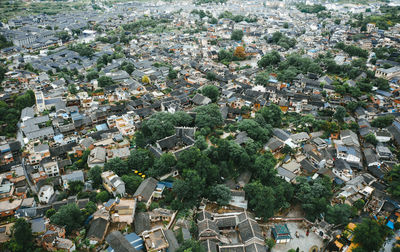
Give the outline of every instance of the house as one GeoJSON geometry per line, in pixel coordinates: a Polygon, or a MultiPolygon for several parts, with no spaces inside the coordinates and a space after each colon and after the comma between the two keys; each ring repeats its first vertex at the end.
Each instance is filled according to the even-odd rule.
{"type": "Polygon", "coordinates": [[[207,97],[202,95],[202,94],[197,93],[192,99],[192,102],[196,105],[200,106],[202,105],[206,105],[212,102],[210,98],[207,97]]]}
{"type": "Polygon", "coordinates": [[[391,158],[393,155],[391,151],[388,147],[381,144],[378,144],[376,148],[377,156],[378,154],[379,159],[391,159],[391,158]]]}
{"type": "Polygon", "coordinates": [[[12,223],[4,225],[2,225],[0,227],[0,243],[4,243],[10,240],[11,238],[11,229],[14,224],[12,223]]]}
{"type": "Polygon", "coordinates": [[[272,137],[267,143],[264,147],[264,150],[269,150],[274,153],[280,150],[285,146],[284,142],[283,142],[277,138],[276,137],[272,137]]]}
{"type": "Polygon", "coordinates": [[[47,176],[52,177],[59,176],[60,172],[58,165],[58,162],[54,160],[45,160],[47,161],[42,161],[41,164],[42,165],[45,172],[47,176]]]}
{"type": "Polygon", "coordinates": [[[149,207],[152,201],[153,194],[158,183],[159,182],[155,179],[151,177],[146,179],[139,185],[139,186],[132,197],[137,198],[138,202],[142,202],[145,203],[147,208],[149,207]]]}
{"type": "Polygon", "coordinates": [[[285,224],[275,224],[273,228],[272,229],[272,236],[274,237],[275,243],[279,244],[284,243],[289,243],[292,238],[289,230],[287,225],[285,224]]]}
{"type": "Polygon", "coordinates": [[[153,211],[149,212],[149,217],[151,222],[169,222],[171,219],[173,215],[173,211],[167,209],[159,208],[155,208],[157,209],[153,209],[153,211]]]}
{"type": "Polygon", "coordinates": [[[137,252],[137,251],[133,245],[122,235],[120,231],[114,231],[107,235],[106,240],[109,245],[110,245],[108,249],[106,250],[109,252],[137,252]]]}
{"type": "Polygon", "coordinates": [[[111,210],[113,213],[111,217],[112,222],[125,223],[129,225],[133,223],[134,216],[136,207],[136,200],[132,199],[118,199],[117,203],[112,206],[112,210],[111,210]]]}
{"type": "Polygon", "coordinates": [[[19,209],[22,202],[22,199],[15,199],[11,202],[7,200],[1,201],[0,202],[0,217],[5,217],[14,215],[16,211],[17,210],[19,209]]]}
{"type": "Polygon", "coordinates": [[[290,183],[294,181],[297,176],[297,175],[290,171],[282,167],[278,167],[277,170],[277,176],[281,178],[290,183]]]}
{"type": "Polygon", "coordinates": [[[294,134],[293,133],[290,137],[294,143],[298,144],[302,142],[306,141],[310,139],[310,136],[305,132],[299,132],[301,133],[294,134]]]}
{"type": "Polygon", "coordinates": [[[77,181],[81,181],[83,183],[85,182],[84,177],[83,171],[81,170],[77,170],[79,171],[73,171],[72,173],[63,175],[61,177],[64,189],[68,189],[68,185],[70,182],[77,181]]]}
{"type": "Polygon", "coordinates": [[[242,243],[245,245],[255,242],[260,243],[262,246],[264,243],[264,237],[263,237],[261,228],[257,222],[254,219],[250,218],[246,218],[244,221],[240,222],[237,226],[239,234],[241,238],[242,243]]]}
{"type": "Polygon", "coordinates": [[[243,191],[235,190],[231,190],[231,199],[229,203],[229,205],[246,210],[248,206],[248,202],[245,197],[245,191],[241,190],[243,191]]]}
{"type": "Polygon", "coordinates": [[[161,228],[157,228],[152,230],[144,231],[142,235],[144,241],[145,247],[148,252],[167,251],[168,251],[169,245],[168,241],[165,235],[165,231],[161,228]]]}
{"type": "Polygon", "coordinates": [[[118,195],[125,195],[125,184],[119,176],[113,173],[115,172],[111,171],[106,171],[101,174],[101,176],[103,181],[103,185],[106,190],[111,194],[115,196],[114,197],[118,195]]]}
{"type": "Polygon", "coordinates": [[[375,166],[380,166],[380,163],[379,158],[376,153],[375,153],[373,149],[369,148],[365,148],[364,151],[365,161],[368,167],[375,166]]]}
{"type": "Polygon", "coordinates": [[[65,238],[65,232],[66,234],[65,228],[56,226],[54,225],[49,225],[46,232],[42,235],[41,240],[41,244],[43,248],[47,251],[54,251],[59,250],[71,252],[76,250],[76,248],[74,242],[70,240],[65,238]]]}
{"type": "Polygon", "coordinates": [[[88,158],[88,166],[91,168],[95,166],[98,166],[103,167],[106,160],[106,151],[104,148],[100,147],[95,147],[94,149],[90,151],[90,154],[88,158]]]}
{"type": "Polygon", "coordinates": [[[303,171],[306,174],[310,174],[308,175],[314,174],[318,170],[313,164],[313,163],[306,158],[304,159],[300,162],[300,166],[303,171]]]}
{"type": "Polygon", "coordinates": [[[109,225],[109,221],[103,218],[97,218],[93,220],[90,226],[90,228],[87,234],[87,238],[89,239],[90,244],[94,245],[103,241],[107,232],[109,225]]]}
{"type": "Polygon", "coordinates": [[[38,195],[39,200],[41,203],[45,203],[45,204],[49,203],[50,200],[54,193],[54,191],[53,186],[49,185],[45,185],[41,187],[39,192],[38,195]]]}
{"type": "Polygon", "coordinates": [[[387,69],[383,68],[378,68],[375,73],[375,76],[379,78],[383,78],[387,80],[390,80],[397,77],[400,77],[400,66],[395,66],[387,69]]]}
{"type": "Polygon", "coordinates": [[[334,162],[334,166],[332,169],[333,174],[342,180],[346,182],[352,179],[354,175],[352,170],[350,166],[345,160],[341,159],[336,159],[334,162]]]}

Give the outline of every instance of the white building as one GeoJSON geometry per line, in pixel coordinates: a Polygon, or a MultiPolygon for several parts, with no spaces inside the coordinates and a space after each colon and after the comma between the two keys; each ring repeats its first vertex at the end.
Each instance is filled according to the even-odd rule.
{"type": "Polygon", "coordinates": [[[52,186],[50,185],[44,185],[40,190],[38,196],[40,202],[43,203],[48,204],[50,200],[54,193],[54,190],[52,186]]]}

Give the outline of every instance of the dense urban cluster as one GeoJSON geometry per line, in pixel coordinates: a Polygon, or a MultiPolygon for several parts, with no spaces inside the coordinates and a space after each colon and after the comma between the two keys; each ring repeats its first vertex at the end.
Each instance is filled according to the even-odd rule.
{"type": "Polygon", "coordinates": [[[79,0],[69,2],[1,1],[0,44],[0,251],[7,251],[225,252],[308,251],[400,251],[400,63],[400,5],[395,2],[341,1],[333,3],[286,1],[259,1],[216,0],[174,1],[79,0]]]}

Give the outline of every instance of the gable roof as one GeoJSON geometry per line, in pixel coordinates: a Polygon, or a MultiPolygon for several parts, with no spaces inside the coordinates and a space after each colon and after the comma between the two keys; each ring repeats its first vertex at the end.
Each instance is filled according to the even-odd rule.
{"type": "Polygon", "coordinates": [[[142,201],[148,201],[150,198],[158,182],[155,178],[150,177],[150,178],[145,179],[139,186],[135,192],[133,196],[136,197],[142,196],[142,201]]]}
{"type": "Polygon", "coordinates": [[[106,240],[112,248],[112,249],[108,251],[112,252],[135,252],[137,251],[121,233],[120,231],[112,231],[106,238],[106,240]]]}
{"type": "Polygon", "coordinates": [[[103,218],[98,218],[94,220],[93,221],[88,232],[87,236],[90,240],[90,238],[94,238],[100,240],[100,241],[103,240],[104,236],[107,231],[108,226],[109,224],[108,220],[107,220],[103,218]]]}
{"type": "Polygon", "coordinates": [[[251,219],[247,219],[239,224],[238,227],[241,238],[243,243],[245,243],[245,244],[254,238],[262,241],[263,242],[264,240],[261,229],[257,222],[256,221],[251,219]]]}

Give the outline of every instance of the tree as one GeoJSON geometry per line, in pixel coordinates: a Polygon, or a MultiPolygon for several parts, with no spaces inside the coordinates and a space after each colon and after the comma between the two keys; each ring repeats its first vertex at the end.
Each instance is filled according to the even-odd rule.
{"type": "Polygon", "coordinates": [[[130,62],[124,61],[121,65],[121,69],[125,71],[130,75],[135,69],[134,65],[130,62]]]}
{"type": "Polygon", "coordinates": [[[143,75],[142,79],[142,83],[146,84],[150,84],[150,79],[147,75],[143,75]]]}
{"type": "Polygon", "coordinates": [[[387,174],[386,173],[385,180],[388,184],[388,186],[387,191],[394,197],[398,199],[400,199],[400,165],[395,165],[387,174]]]}
{"type": "Polygon", "coordinates": [[[340,106],[339,106],[335,108],[337,109],[336,110],[333,116],[335,120],[336,119],[339,122],[343,122],[344,118],[346,115],[346,109],[344,107],[340,106]]]}
{"type": "Polygon", "coordinates": [[[96,195],[96,201],[99,202],[105,202],[109,200],[110,196],[108,192],[106,191],[102,191],[96,195]]]}
{"type": "Polygon", "coordinates": [[[274,50],[269,53],[265,54],[258,62],[258,66],[262,68],[267,68],[265,67],[277,65],[280,61],[280,56],[278,52],[274,50]]]}
{"type": "Polygon", "coordinates": [[[35,103],[35,95],[32,90],[28,90],[25,94],[21,95],[16,98],[14,103],[15,107],[21,110],[24,108],[33,106],[35,103]]]}
{"type": "Polygon", "coordinates": [[[72,94],[77,94],[78,92],[78,90],[75,84],[72,84],[68,85],[68,91],[72,94]]]}
{"type": "Polygon", "coordinates": [[[90,45],[82,44],[74,44],[76,45],[72,45],[68,46],[68,50],[69,49],[78,53],[79,53],[80,56],[92,57],[94,53],[94,49],[89,46],[90,45]]]}
{"type": "Polygon", "coordinates": [[[88,211],[89,215],[90,215],[97,211],[97,206],[94,202],[90,201],[86,204],[85,209],[88,211]]]}
{"type": "Polygon", "coordinates": [[[209,189],[209,199],[217,202],[217,204],[221,206],[228,205],[231,199],[231,192],[229,188],[225,185],[223,184],[219,184],[214,186],[209,189]]]}
{"type": "Polygon", "coordinates": [[[66,205],[61,207],[56,214],[52,215],[50,219],[51,223],[62,226],[65,226],[66,230],[67,233],[71,233],[72,231],[77,229],[81,226],[83,221],[83,217],[81,212],[79,208],[76,204],[68,204],[66,205]]]}
{"type": "Polygon", "coordinates": [[[234,55],[235,56],[241,59],[242,59],[246,58],[246,54],[245,49],[243,46],[239,46],[235,48],[234,55]]]}
{"type": "Polygon", "coordinates": [[[102,76],[98,78],[98,83],[100,87],[105,87],[110,86],[114,84],[114,82],[111,77],[107,76],[102,76]]]}
{"type": "Polygon", "coordinates": [[[352,240],[356,243],[359,243],[364,250],[368,251],[378,251],[381,247],[384,241],[384,229],[385,227],[380,226],[376,221],[371,219],[365,218],[361,223],[357,225],[354,231],[354,240],[352,240]]]}
{"type": "Polygon", "coordinates": [[[191,239],[183,242],[180,247],[175,251],[178,252],[206,252],[206,251],[203,246],[201,246],[200,242],[196,240],[191,239]]]}
{"type": "Polygon", "coordinates": [[[136,147],[141,148],[145,148],[146,144],[146,139],[141,131],[137,131],[135,134],[135,139],[136,147]]]}
{"type": "Polygon", "coordinates": [[[84,187],[84,185],[82,181],[72,181],[68,183],[69,187],[68,188],[70,195],[75,195],[82,191],[84,187]]]}
{"type": "Polygon", "coordinates": [[[0,35],[0,49],[6,48],[8,47],[10,47],[14,44],[10,41],[7,41],[6,37],[4,35],[0,35]]]}
{"type": "Polygon", "coordinates": [[[211,71],[208,71],[206,74],[206,78],[211,81],[215,81],[217,78],[215,73],[211,71]]]}
{"type": "Polygon", "coordinates": [[[130,155],[127,162],[129,167],[128,170],[137,170],[141,172],[144,172],[148,170],[153,166],[154,162],[154,157],[150,152],[149,150],[145,149],[136,149],[131,151],[130,155]]]}
{"type": "Polygon", "coordinates": [[[136,175],[123,175],[121,178],[125,184],[126,193],[133,195],[136,191],[139,186],[143,180],[140,176],[136,175]]]}
{"type": "Polygon", "coordinates": [[[122,176],[129,173],[130,170],[126,161],[121,159],[121,158],[116,157],[118,158],[113,158],[107,161],[104,166],[104,170],[107,171],[109,170],[112,171],[119,176],[122,176]]]}
{"type": "Polygon", "coordinates": [[[362,210],[364,208],[365,202],[363,199],[359,199],[353,203],[353,206],[358,210],[362,210]]]}
{"type": "Polygon", "coordinates": [[[3,82],[5,76],[6,70],[1,64],[0,66],[0,83],[2,83],[2,80],[3,82]]]}
{"type": "Polygon", "coordinates": [[[12,251],[23,252],[31,250],[31,249],[33,245],[33,238],[31,226],[24,218],[19,218],[11,228],[12,238],[10,242],[10,248],[12,251]]]}
{"type": "Polygon", "coordinates": [[[257,112],[257,113],[261,115],[264,120],[265,124],[269,124],[274,127],[280,127],[282,119],[283,114],[282,111],[279,106],[275,104],[271,104],[270,106],[264,107],[257,112]]]}
{"type": "Polygon", "coordinates": [[[88,175],[89,179],[92,180],[93,184],[92,184],[94,188],[98,188],[102,183],[101,172],[102,174],[102,168],[99,166],[94,166],[89,170],[88,175]]]}
{"type": "Polygon", "coordinates": [[[275,200],[274,191],[272,187],[262,185],[259,181],[255,181],[246,185],[244,189],[247,197],[249,201],[248,201],[250,209],[253,210],[256,216],[266,219],[270,218],[274,215],[275,205],[275,200]]]}
{"type": "Polygon", "coordinates": [[[384,128],[389,126],[393,123],[394,119],[394,116],[390,115],[383,115],[385,116],[380,116],[376,118],[371,122],[371,126],[379,128],[384,128]]]}
{"type": "Polygon", "coordinates": [[[172,80],[177,78],[178,72],[179,71],[174,70],[171,68],[170,67],[168,75],[168,79],[172,80]]]}
{"type": "Polygon", "coordinates": [[[365,141],[368,143],[370,143],[376,146],[378,142],[378,141],[373,133],[370,133],[365,136],[365,141]]]}
{"type": "Polygon", "coordinates": [[[217,87],[213,85],[208,85],[204,87],[203,87],[202,91],[201,89],[202,94],[206,96],[212,100],[212,102],[216,102],[218,99],[219,95],[219,91],[217,87]]]}
{"type": "Polygon", "coordinates": [[[254,165],[250,168],[253,173],[253,175],[259,179],[262,184],[267,185],[272,185],[275,179],[276,175],[276,170],[274,169],[277,162],[277,161],[273,156],[271,152],[266,152],[262,155],[258,155],[254,161],[254,165]]]}
{"type": "Polygon", "coordinates": [[[326,218],[327,222],[332,223],[336,225],[341,224],[347,224],[349,221],[349,219],[352,215],[352,209],[350,205],[344,204],[337,204],[334,206],[329,206],[326,213],[326,218]]]}
{"type": "Polygon", "coordinates": [[[281,152],[285,154],[290,154],[290,155],[294,154],[294,150],[288,145],[286,143],[281,152]]]}
{"type": "Polygon", "coordinates": [[[45,214],[46,217],[49,218],[54,215],[57,211],[53,208],[49,209],[48,209],[45,214]]]}
{"type": "Polygon", "coordinates": [[[242,30],[233,30],[231,35],[231,39],[237,41],[243,40],[242,39],[243,35],[244,35],[242,30]]]}
{"type": "Polygon", "coordinates": [[[203,192],[205,183],[205,179],[199,176],[198,172],[194,170],[188,169],[183,172],[183,180],[178,180],[174,183],[173,192],[177,195],[177,200],[181,202],[183,208],[190,208],[196,205],[201,196],[203,192]]]}
{"type": "Polygon", "coordinates": [[[208,104],[210,105],[200,106],[195,109],[195,110],[197,114],[196,115],[195,123],[197,127],[202,128],[207,127],[210,129],[214,129],[214,128],[222,125],[223,123],[223,119],[220,111],[218,106],[215,104],[208,104]]]}
{"type": "Polygon", "coordinates": [[[149,142],[153,143],[157,140],[161,139],[174,134],[175,130],[174,128],[175,124],[176,123],[172,114],[164,112],[160,112],[152,115],[151,115],[149,119],[145,120],[142,124],[142,130],[141,130],[144,136],[149,142]]]}
{"type": "Polygon", "coordinates": [[[71,37],[67,31],[63,31],[56,33],[56,37],[57,37],[62,40],[63,43],[68,41],[72,38],[71,37]]]}
{"type": "Polygon", "coordinates": [[[266,245],[270,251],[275,245],[275,240],[271,238],[265,240],[266,245]]]}
{"type": "Polygon", "coordinates": [[[256,141],[258,141],[262,143],[266,143],[269,140],[271,132],[271,129],[267,127],[261,127],[259,123],[257,121],[249,119],[246,119],[239,123],[238,128],[241,131],[245,131],[248,135],[251,138],[256,141]]]}
{"type": "Polygon", "coordinates": [[[99,75],[97,71],[93,70],[89,72],[88,73],[86,76],[87,81],[91,81],[91,80],[99,78],[99,75]]]}
{"type": "Polygon", "coordinates": [[[308,181],[305,177],[300,177],[295,180],[299,183],[297,185],[296,196],[299,200],[306,215],[307,219],[313,220],[318,217],[321,213],[325,212],[332,196],[332,193],[331,189],[332,185],[330,180],[326,177],[318,178],[315,180],[308,181]]]}
{"type": "Polygon", "coordinates": [[[174,167],[175,167],[177,162],[176,161],[175,157],[170,153],[163,153],[160,158],[156,160],[153,167],[149,170],[149,174],[154,177],[158,177],[166,174],[171,172],[174,167]]]}

